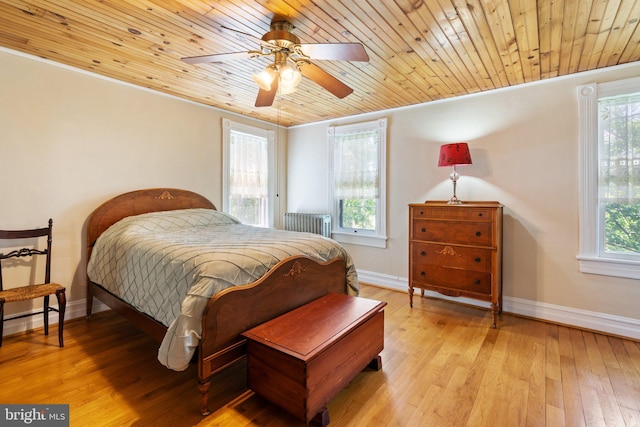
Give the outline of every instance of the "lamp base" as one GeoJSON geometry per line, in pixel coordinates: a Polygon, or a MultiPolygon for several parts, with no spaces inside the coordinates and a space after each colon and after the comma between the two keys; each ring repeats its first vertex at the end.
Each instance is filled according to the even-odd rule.
{"type": "Polygon", "coordinates": [[[454,205],[458,205],[463,203],[457,198],[456,193],[456,185],[458,180],[460,176],[457,172],[454,164],[453,167],[453,171],[450,175],[450,178],[453,184],[453,195],[449,201],[448,200],[448,204],[454,205]]]}

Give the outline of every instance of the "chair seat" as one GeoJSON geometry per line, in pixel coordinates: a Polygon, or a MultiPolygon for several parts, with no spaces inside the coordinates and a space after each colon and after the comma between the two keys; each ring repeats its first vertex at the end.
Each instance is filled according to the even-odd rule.
{"type": "Polygon", "coordinates": [[[0,292],[0,300],[4,300],[4,302],[14,302],[23,301],[55,294],[60,291],[65,291],[65,287],[56,283],[47,283],[43,284],[39,284],[7,289],[0,292]]]}

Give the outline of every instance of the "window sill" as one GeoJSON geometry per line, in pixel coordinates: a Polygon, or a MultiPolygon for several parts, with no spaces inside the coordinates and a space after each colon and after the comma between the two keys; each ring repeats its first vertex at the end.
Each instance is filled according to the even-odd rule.
{"type": "Polygon", "coordinates": [[[636,279],[640,279],[640,262],[634,261],[611,259],[579,255],[577,258],[579,261],[579,268],[581,272],[586,273],[603,275],[627,278],[636,279]]]}
{"type": "Polygon", "coordinates": [[[379,248],[386,248],[387,236],[367,235],[354,233],[332,232],[332,238],[337,241],[341,243],[351,244],[379,248]]]}

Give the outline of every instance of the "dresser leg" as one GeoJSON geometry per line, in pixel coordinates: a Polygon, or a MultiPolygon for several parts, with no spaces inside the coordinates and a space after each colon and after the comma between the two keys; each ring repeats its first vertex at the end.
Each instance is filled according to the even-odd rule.
{"type": "Polygon", "coordinates": [[[328,409],[324,406],[309,423],[309,425],[314,426],[321,427],[325,427],[328,425],[330,421],[328,409]]]}
{"type": "Polygon", "coordinates": [[[409,295],[410,307],[411,309],[413,306],[413,297],[414,291],[413,287],[409,286],[408,291],[409,295]]]}
{"type": "Polygon", "coordinates": [[[494,330],[497,326],[497,322],[498,308],[497,304],[493,303],[492,303],[491,307],[492,319],[492,328],[494,328],[494,330]]]}

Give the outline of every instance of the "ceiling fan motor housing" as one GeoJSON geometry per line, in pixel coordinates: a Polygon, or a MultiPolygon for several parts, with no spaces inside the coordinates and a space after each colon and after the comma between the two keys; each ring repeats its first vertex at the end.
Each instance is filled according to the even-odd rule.
{"type": "Polygon", "coordinates": [[[268,43],[276,45],[283,48],[288,49],[292,46],[300,44],[300,39],[292,33],[293,27],[291,23],[284,21],[279,21],[275,22],[272,22],[270,28],[272,30],[263,35],[262,40],[268,43]]]}

